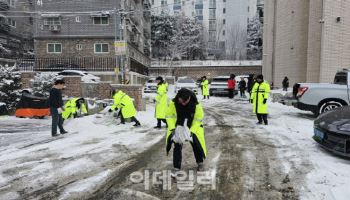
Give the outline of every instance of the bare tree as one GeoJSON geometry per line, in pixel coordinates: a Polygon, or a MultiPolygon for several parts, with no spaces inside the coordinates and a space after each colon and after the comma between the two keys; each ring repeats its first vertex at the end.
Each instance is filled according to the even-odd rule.
{"type": "Polygon", "coordinates": [[[227,41],[226,43],[227,59],[236,60],[242,60],[246,59],[246,49],[247,33],[247,29],[242,28],[239,24],[232,24],[227,31],[227,41]]]}

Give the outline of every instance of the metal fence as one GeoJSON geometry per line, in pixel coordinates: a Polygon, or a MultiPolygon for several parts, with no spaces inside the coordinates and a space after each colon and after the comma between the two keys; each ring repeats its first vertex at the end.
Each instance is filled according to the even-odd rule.
{"type": "Polygon", "coordinates": [[[71,70],[94,71],[114,71],[116,66],[116,62],[115,58],[109,57],[81,57],[77,58],[46,58],[24,59],[17,59],[17,67],[22,71],[54,71],[71,70]]]}

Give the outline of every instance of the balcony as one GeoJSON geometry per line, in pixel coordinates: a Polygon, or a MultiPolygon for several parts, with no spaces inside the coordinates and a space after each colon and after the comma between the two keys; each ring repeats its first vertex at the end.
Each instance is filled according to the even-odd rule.
{"type": "Polygon", "coordinates": [[[6,11],[10,9],[10,7],[7,0],[0,0],[0,10],[2,11],[6,11]]]}

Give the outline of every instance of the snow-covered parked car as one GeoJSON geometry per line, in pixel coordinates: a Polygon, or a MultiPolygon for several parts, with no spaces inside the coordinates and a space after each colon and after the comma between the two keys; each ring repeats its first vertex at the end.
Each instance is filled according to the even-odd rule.
{"type": "Polygon", "coordinates": [[[156,78],[152,77],[153,78],[149,78],[145,84],[144,89],[144,93],[156,93],[157,91],[157,87],[156,78]]]}
{"type": "Polygon", "coordinates": [[[191,90],[196,94],[198,94],[198,86],[197,86],[195,81],[192,78],[188,77],[179,77],[177,81],[175,83],[175,93],[177,93],[180,89],[185,88],[191,90]]]}
{"type": "Polygon", "coordinates": [[[100,77],[98,77],[96,76],[83,71],[75,70],[64,70],[60,72],[59,71],[58,75],[67,76],[80,76],[82,81],[88,83],[93,83],[100,82],[100,77]]]}
{"type": "Polygon", "coordinates": [[[323,114],[316,119],[314,123],[314,134],[313,139],[317,142],[324,148],[338,155],[350,157],[350,106],[345,106],[323,114]]]}

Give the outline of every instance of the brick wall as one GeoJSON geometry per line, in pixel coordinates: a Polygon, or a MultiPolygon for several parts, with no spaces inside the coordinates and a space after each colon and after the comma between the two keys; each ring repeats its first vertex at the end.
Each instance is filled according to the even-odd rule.
{"type": "Polygon", "coordinates": [[[134,104],[137,110],[140,111],[145,109],[142,105],[142,86],[140,85],[127,85],[113,84],[111,86],[113,90],[121,90],[127,94],[132,98],[134,99],[134,104]]]}
{"type": "Polygon", "coordinates": [[[64,79],[66,88],[63,91],[63,95],[66,95],[72,97],[81,97],[82,95],[81,81],[81,77],[77,76],[69,76],[64,77],[64,79]]]}
{"type": "Polygon", "coordinates": [[[36,73],[34,72],[22,72],[21,75],[22,89],[30,88],[31,86],[30,80],[33,79],[36,73]]]}
{"type": "Polygon", "coordinates": [[[83,39],[78,38],[76,39],[64,39],[59,38],[55,39],[45,39],[35,40],[35,50],[37,58],[43,58],[48,57],[52,58],[73,57],[87,57],[115,57],[115,51],[113,45],[115,39],[95,39],[91,38],[83,39]],[[47,53],[47,43],[58,43],[62,44],[62,53],[47,53]],[[94,44],[98,43],[109,43],[109,53],[95,53],[94,44]],[[82,46],[82,50],[77,50],[77,44],[80,44],[82,46]]]}
{"type": "Polygon", "coordinates": [[[102,83],[82,83],[81,85],[82,91],[82,95],[83,97],[87,97],[101,99],[111,99],[111,93],[112,89],[110,84],[101,82],[102,83]]]}
{"type": "Polygon", "coordinates": [[[193,78],[193,79],[197,79],[205,75],[206,76],[210,78],[217,76],[227,76],[233,73],[233,74],[240,75],[257,74],[261,74],[262,70],[261,66],[254,66],[252,67],[181,67],[175,68],[170,70],[166,68],[149,68],[150,76],[162,76],[169,75],[178,77],[183,76],[189,76],[193,78]]]}

